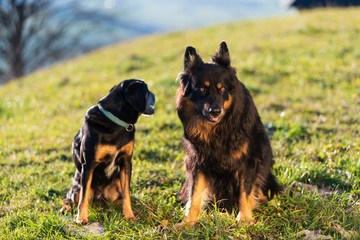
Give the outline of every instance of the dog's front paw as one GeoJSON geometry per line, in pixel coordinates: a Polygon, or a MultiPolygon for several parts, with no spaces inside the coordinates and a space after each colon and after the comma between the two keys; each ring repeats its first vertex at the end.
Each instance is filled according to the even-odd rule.
{"type": "Polygon", "coordinates": [[[60,209],[60,213],[64,214],[67,213],[72,213],[73,211],[71,206],[66,204],[63,204],[62,208],[60,209]]]}
{"type": "Polygon", "coordinates": [[[88,223],[88,218],[86,217],[87,218],[83,217],[79,217],[78,214],[75,220],[76,223],[80,225],[84,225],[88,223]]]}
{"type": "Polygon", "coordinates": [[[135,221],[136,219],[136,218],[131,208],[131,207],[127,208],[124,208],[123,210],[123,214],[126,219],[131,221],[135,221]]]}
{"type": "Polygon", "coordinates": [[[245,214],[241,212],[239,212],[236,218],[237,222],[246,223],[250,223],[253,216],[252,213],[249,213],[245,214]]]}
{"type": "Polygon", "coordinates": [[[66,199],[64,200],[63,200],[62,204],[62,208],[60,209],[60,213],[64,214],[67,213],[71,213],[71,215],[73,211],[72,207],[72,203],[73,203],[70,199],[66,199]]]}
{"type": "Polygon", "coordinates": [[[130,216],[125,216],[126,219],[130,221],[135,221],[136,219],[137,218],[133,215],[128,215],[130,216]]]}

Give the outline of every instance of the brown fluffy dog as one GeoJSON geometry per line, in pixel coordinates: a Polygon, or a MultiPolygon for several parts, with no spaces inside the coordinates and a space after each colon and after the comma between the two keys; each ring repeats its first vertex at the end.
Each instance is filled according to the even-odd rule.
{"type": "Polygon", "coordinates": [[[187,204],[185,219],[175,227],[190,226],[196,223],[204,202],[213,199],[225,203],[238,206],[240,211],[237,220],[248,221],[253,217],[252,211],[257,204],[266,201],[281,189],[271,172],[273,161],[273,156],[269,140],[251,96],[245,85],[237,79],[235,70],[230,64],[230,57],[226,43],[222,42],[218,50],[210,63],[204,63],[193,47],[187,47],[184,60],[184,71],[179,74],[180,85],[177,92],[177,111],[184,128],[184,137],[182,142],[186,155],[185,159],[186,181],[179,195],[187,204]]]}

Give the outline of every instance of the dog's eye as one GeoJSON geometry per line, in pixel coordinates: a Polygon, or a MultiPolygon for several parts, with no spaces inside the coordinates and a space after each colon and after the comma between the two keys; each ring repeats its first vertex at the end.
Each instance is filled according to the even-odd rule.
{"type": "Polygon", "coordinates": [[[205,90],[205,88],[201,87],[200,90],[202,92],[206,91],[205,90]]]}
{"type": "Polygon", "coordinates": [[[225,87],[222,87],[220,90],[222,93],[225,92],[225,87]]]}

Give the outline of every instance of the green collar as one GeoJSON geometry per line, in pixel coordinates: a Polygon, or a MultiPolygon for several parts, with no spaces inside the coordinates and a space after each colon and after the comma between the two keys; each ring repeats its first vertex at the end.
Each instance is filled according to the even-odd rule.
{"type": "Polygon", "coordinates": [[[98,106],[98,107],[101,112],[110,120],[116,124],[120,126],[125,128],[128,132],[130,132],[134,130],[134,126],[133,124],[129,124],[121,120],[115,116],[110,112],[105,110],[99,103],[98,106]]]}

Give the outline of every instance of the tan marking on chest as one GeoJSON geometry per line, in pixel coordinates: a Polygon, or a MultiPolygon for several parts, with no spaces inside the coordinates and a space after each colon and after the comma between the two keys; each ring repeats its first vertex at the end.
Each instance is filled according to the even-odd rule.
{"type": "Polygon", "coordinates": [[[188,135],[191,139],[196,138],[206,142],[209,142],[212,134],[215,129],[215,127],[207,122],[206,120],[197,118],[193,118],[186,124],[185,128],[188,135]]]}
{"type": "Polygon", "coordinates": [[[180,103],[178,107],[181,107],[185,115],[187,116],[184,123],[183,124],[186,132],[191,139],[198,138],[203,141],[209,141],[210,136],[216,128],[211,124],[209,124],[206,120],[197,117],[198,114],[195,109],[194,103],[188,98],[182,98],[180,103]]]}
{"type": "Polygon", "coordinates": [[[242,144],[237,150],[232,153],[232,156],[237,159],[238,159],[247,154],[248,150],[248,142],[246,142],[242,144]]]}
{"type": "Polygon", "coordinates": [[[99,145],[96,150],[95,157],[95,161],[100,162],[105,156],[109,155],[113,156],[114,155],[118,152],[116,146],[112,145],[99,145]]]}

